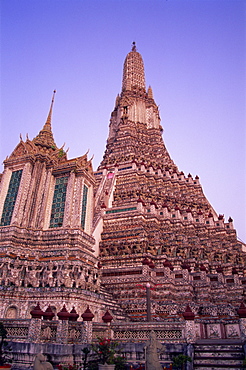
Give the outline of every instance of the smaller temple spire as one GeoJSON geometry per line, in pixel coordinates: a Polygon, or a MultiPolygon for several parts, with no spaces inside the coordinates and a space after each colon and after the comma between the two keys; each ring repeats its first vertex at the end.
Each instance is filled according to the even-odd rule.
{"type": "Polygon", "coordinates": [[[151,86],[149,86],[148,89],[147,93],[148,97],[148,98],[153,99],[153,92],[151,86]]]}

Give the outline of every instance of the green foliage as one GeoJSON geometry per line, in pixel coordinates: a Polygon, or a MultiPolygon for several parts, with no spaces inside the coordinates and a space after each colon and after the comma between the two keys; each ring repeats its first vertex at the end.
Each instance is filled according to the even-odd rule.
{"type": "Polygon", "coordinates": [[[243,367],[244,365],[243,369],[246,369],[246,357],[243,361],[243,367]]]}
{"type": "Polygon", "coordinates": [[[98,364],[115,364],[115,370],[126,370],[126,362],[125,358],[121,356],[118,348],[118,343],[110,339],[102,338],[98,338],[97,342],[92,344],[88,347],[82,349],[82,353],[83,363],[84,369],[91,370],[98,370],[98,364]]]}
{"type": "Polygon", "coordinates": [[[125,370],[126,368],[126,359],[123,357],[119,355],[114,358],[115,370],[125,370]]]}
{"type": "Polygon", "coordinates": [[[173,359],[173,365],[176,369],[180,369],[182,370],[184,369],[184,365],[188,362],[190,362],[193,360],[190,357],[182,354],[180,354],[176,356],[173,359]]]}
{"type": "Polygon", "coordinates": [[[88,362],[88,366],[85,368],[88,370],[98,370],[98,362],[95,360],[90,361],[88,362]]]}
{"type": "Polygon", "coordinates": [[[85,354],[83,355],[88,355],[90,353],[90,349],[86,347],[85,346],[82,350],[82,352],[85,354]]]}
{"type": "Polygon", "coordinates": [[[64,154],[65,156],[65,153],[63,149],[60,149],[59,152],[58,156],[59,158],[63,157],[64,154]]]}
{"type": "Polygon", "coordinates": [[[88,347],[84,347],[82,350],[83,354],[82,356],[83,362],[83,369],[87,369],[88,367],[87,368],[88,362],[88,357],[90,353],[90,349],[88,347]]]}
{"type": "Polygon", "coordinates": [[[98,359],[99,363],[103,364],[107,363],[108,364],[113,364],[114,362],[114,356],[116,352],[116,348],[118,344],[118,343],[113,341],[110,339],[102,338],[98,338],[98,342],[92,345],[92,349],[94,353],[98,356],[98,359]]]}

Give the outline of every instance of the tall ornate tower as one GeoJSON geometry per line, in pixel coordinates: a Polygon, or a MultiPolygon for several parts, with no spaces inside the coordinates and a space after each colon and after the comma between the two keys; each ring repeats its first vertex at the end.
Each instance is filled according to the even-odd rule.
{"type": "Polygon", "coordinates": [[[53,310],[58,312],[65,303],[68,310],[75,306],[78,312],[83,313],[89,303],[95,314],[100,316],[100,307],[105,304],[96,294],[100,289],[99,271],[97,267],[97,259],[94,252],[95,241],[92,234],[94,179],[91,161],[87,159],[87,155],[69,160],[63,148],[58,148],[54,140],[51,124],[52,111],[54,100],[54,95],[46,122],[37,136],[32,141],[27,137],[26,142],[21,138],[19,143],[10,156],[4,162],[4,171],[1,177],[0,190],[0,317],[23,318],[29,317],[31,309],[39,302],[44,310],[51,304],[53,310]]]}
{"type": "Polygon", "coordinates": [[[152,291],[153,312],[157,317],[169,312],[181,312],[187,302],[194,305],[194,310],[206,310],[206,306],[220,304],[220,310],[227,305],[236,304],[244,297],[246,278],[245,255],[242,251],[242,245],[237,239],[231,218],[225,223],[223,215],[218,215],[205,197],[198,177],[186,176],[180,171],[171,158],[163,142],[159,112],[150,87],[146,90],[143,60],[134,43],[132,49],[127,55],[124,63],[122,89],[121,94],[117,96],[114,109],[111,115],[108,138],[104,157],[96,173],[95,210],[93,225],[95,235],[99,236],[99,250],[102,266],[102,283],[118,300],[132,319],[140,319],[145,316],[146,308],[144,293],[146,283],[150,284],[152,291]]]}
{"type": "Polygon", "coordinates": [[[167,166],[177,170],[177,168],[171,159],[164,145],[161,134],[163,130],[160,124],[160,118],[158,108],[154,100],[151,86],[146,92],[145,83],[144,64],[141,56],[137,51],[134,43],[131,51],[127,56],[124,63],[122,89],[121,95],[116,98],[115,108],[111,116],[107,146],[104,157],[99,169],[101,169],[106,166],[119,165],[122,163],[132,163],[133,160],[146,166],[153,166],[153,168],[167,166]]]}

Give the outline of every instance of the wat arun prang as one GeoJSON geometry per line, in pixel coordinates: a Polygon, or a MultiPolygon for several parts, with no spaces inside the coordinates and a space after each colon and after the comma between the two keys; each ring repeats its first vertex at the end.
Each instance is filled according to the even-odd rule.
{"type": "Polygon", "coordinates": [[[107,144],[103,159],[95,175],[97,187],[94,223],[98,222],[99,206],[103,211],[103,228],[99,245],[102,268],[102,277],[101,282],[134,320],[144,320],[146,313],[145,293],[143,288],[148,282],[151,286],[152,316],[158,320],[172,312],[181,313],[188,302],[196,313],[206,314],[212,311],[218,314],[226,314],[245,300],[246,274],[246,254],[243,250],[243,244],[237,240],[232,218],[225,222],[223,215],[218,215],[204,195],[198,176],[185,175],[172,160],[163,142],[159,112],[150,86],[146,92],[143,60],[134,43],[132,50],[127,56],[124,63],[122,91],[117,97],[114,109],[111,116],[107,144]]]}
{"type": "Polygon", "coordinates": [[[146,284],[150,285],[151,299],[151,320],[158,322],[175,315],[179,317],[188,305],[195,316],[238,317],[238,307],[245,301],[246,279],[246,260],[245,245],[238,241],[232,218],[227,221],[213,209],[203,192],[198,176],[185,175],[172,160],[163,142],[159,112],[150,87],[146,90],[143,60],[133,43],[132,51],[128,53],[124,62],[122,92],[117,97],[110,121],[106,150],[97,171],[93,173],[91,160],[86,155],[73,159],[68,159],[64,148],[58,148],[53,137],[51,121],[54,98],[44,126],[34,139],[22,139],[10,156],[5,159],[0,188],[0,283],[0,318],[30,318],[30,312],[39,302],[43,311],[51,309],[55,315],[65,306],[68,311],[75,310],[81,315],[89,305],[95,321],[100,322],[105,311],[109,310],[114,320],[146,321],[146,284]]]}

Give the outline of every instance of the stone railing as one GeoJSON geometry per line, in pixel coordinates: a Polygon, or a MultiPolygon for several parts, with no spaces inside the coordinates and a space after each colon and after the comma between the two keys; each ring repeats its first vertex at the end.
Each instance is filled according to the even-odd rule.
{"type": "Polygon", "coordinates": [[[155,331],[157,339],[161,341],[172,343],[178,342],[180,343],[185,341],[185,321],[179,322],[175,322],[167,321],[162,323],[154,322],[141,322],[140,326],[138,322],[130,323],[124,323],[116,324],[118,323],[112,325],[113,337],[115,339],[118,341],[144,341],[148,340],[150,331],[153,330],[155,331]]]}
{"type": "Polygon", "coordinates": [[[165,367],[171,360],[174,355],[188,351],[198,339],[217,339],[221,341],[224,339],[234,340],[243,342],[246,338],[246,318],[233,319],[225,318],[200,318],[192,319],[171,318],[158,322],[113,322],[109,323],[86,321],[50,320],[44,320],[37,318],[19,320],[17,319],[0,319],[4,324],[8,333],[8,339],[11,343],[13,356],[13,369],[23,370],[31,369],[34,360],[37,353],[43,353],[49,356],[55,364],[63,363],[68,364],[74,363],[81,364],[83,353],[82,349],[99,337],[106,337],[118,341],[122,355],[126,358],[128,363],[132,364],[143,364],[145,360],[145,345],[150,335],[151,330],[155,331],[157,339],[164,344],[165,352],[160,355],[160,359],[165,367]]]}
{"type": "MultiPolygon", "coordinates": [[[[89,334],[87,329],[88,323],[86,322],[72,322],[60,320],[44,320],[38,319],[32,318],[34,319],[21,320],[11,319],[1,319],[8,333],[8,339],[12,341],[24,342],[41,343],[56,343],[65,344],[72,343],[70,344],[79,343],[87,343],[91,335],[89,334]]],[[[92,328],[88,331],[91,332],[92,328]]]]}
{"type": "Polygon", "coordinates": [[[159,323],[155,322],[141,322],[140,326],[138,322],[123,322],[107,324],[87,321],[81,322],[82,321],[73,322],[62,320],[44,320],[32,318],[24,320],[10,319],[1,319],[7,331],[9,340],[21,342],[52,343],[69,344],[81,344],[90,342],[97,339],[97,337],[106,337],[114,339],[120,342],[134,341],[139,342],[144,342],[149,338],[149,334],[151,330],[155,331],[158,339],[162,341],[173,343],[186,342],[185,333],[186,321],[176,322],[163,322],[159,323]]]}
{"type": "Polygon", "coordinates": [[[193,343],[200,339],[235,339],[245,341],[246,337],[246,318],[233,319],[227,318],[210,318],[198,318],[191,320],[175,319],[171,319],[158,322],[112,322],[107,324],[102,322],[57,320],[43,320],[35,318],[29,319],[0,319],[4,324],[8,333],[8,339],[12,341],[42,343],[73,344],[85,344],[97,339],[99,337],[105,337],[114,339],[120,342],[145,342],[149,337],[150,330],[154,330],[159,341],[169,343],[193,343]]]}

